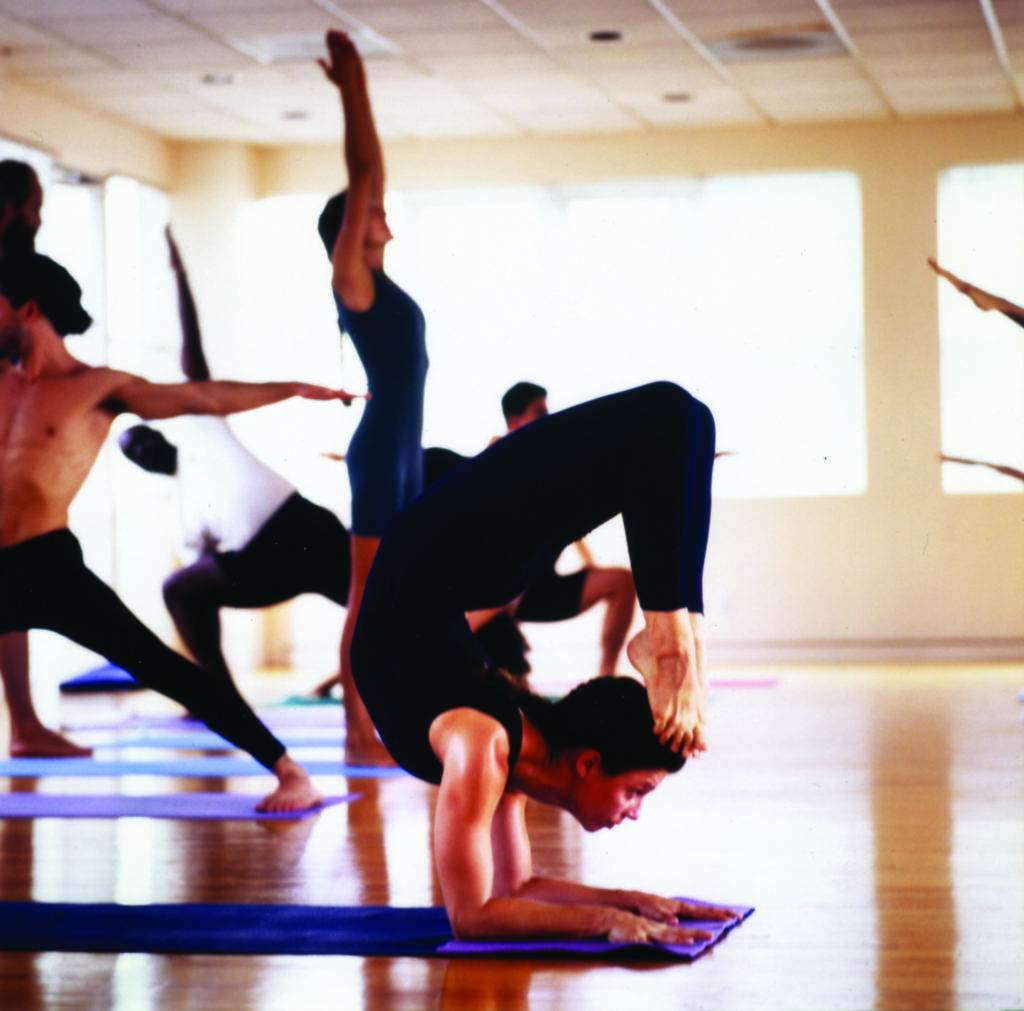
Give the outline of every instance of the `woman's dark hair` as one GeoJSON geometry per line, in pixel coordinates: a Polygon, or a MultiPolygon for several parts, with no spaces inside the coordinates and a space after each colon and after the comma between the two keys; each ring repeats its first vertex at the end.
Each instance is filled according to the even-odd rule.
{"type": "Polygon", "coordinates": [[[560,700],[554,701],[538,696],[499,671],[491,675],[498,680],[502,689],[519,707],[528,720],[540,732],[555,755],[569,748],[592,748],[600,754],[603,772],[611,776],[640,769],[660,769],[676,773],[685,763],[685,757],[660,742],[655,735],[653,718],[645,687],[637,680],[627,677],[598,677],[580,684],[560,700]]]}
{"type": "Polygon", "coordinates": [[[32,193],[37,180],[37,175],[31,165],[21,161],[10,159],[0,160],[0,208],[9,203],[19,207],[26,203],[32,193]]]}
{"type": "Polygon", "coordinates": [[[334,247],[344,218],[347,199],[347,190],[343,190],[328,199],[318,219],[318,231],[326,249],[329,259],[333,254],[334,247]]]}

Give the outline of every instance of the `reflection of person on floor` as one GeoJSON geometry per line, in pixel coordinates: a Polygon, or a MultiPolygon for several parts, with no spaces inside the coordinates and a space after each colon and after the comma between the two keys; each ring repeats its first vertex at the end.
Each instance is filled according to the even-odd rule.
{"type": "Polygon", "coordinates": [[[934,259],[930,258],[926,261],[937,275],[947,280],[960,292],[968,296],[977,307],[983,311],[995,310],[1002,313],[1020,326],[1024,327],[1024,308],[999,296],[994,295],[970,283],[963,280],[951,272],[942,268],[934,259]]]}
{"type": "Polygon", "coordinates": [[[119,370],[89,367],[73,357],[30,295],[19,291],[16,305],[0,297],[0,633],[38,628],[51,629],[99,653],[133,675],[141,683],[172,698],[275,774],[279,787],[260,804],[266,810],[300,809],[314,805],[320,798],[306,775],[240,696],[231,679],[201,669],[167,647],[130,612],[110,588],[85,567],[79,543],[67,527],[69,505],[91,469],[116,416],[127,411],[148,419],[173,417],[188,413],[228,414],[278,402],[294,395],[317,400],[344,399],[348,394],[302,383],[243,383],[223,382],[154,384],[119,370]]]}
{"type": "Polygon", "coordinates": [[[1006,465],[1002,465],[970,458],[957,457],[944,454],[939,454],[940,462],[944,462],[985,467],[1003,475],[1014,478],[1024,483],[1024,471],[1006,465]]]}
{"type": "MultiPolygon", "coordinates": [[[[4,159],[0,164],[0,284],[5,276],[8,287],[31,287],[60,335],[85,332],[91,324],[91,318],[81,305],[81,289],[64,268],[35,250],[35,240],[41,224],[43,193],[36,171],[25,162],[4,159]]],[[[0,635],[0,670],[9,712],[11,729],[10,754],[22,757],[85,757],[92,749],[79,746],[43,725],[35,709],[30,691],[28,633],[19,631],[0,635]]]]}
{"type": "Polygon", "coordinates": [[[327,77],[340,93],[344,123],[344,154],[349,188],[328,200],[317,225],[332,265],[332,288],[341,330],[349,335],[366,373],[371,397],[347,449],[346,460],[352,495],[351,553],[352,567],[351,586],[340,651],[340,672],[347,727],[346,757],[349,762],[383,764],[391,761],[378,739],[351,677],[350,648],[364,586],[380,540],[401,508],[421,493],[423,399],[427,365],[424,316],[416,302],[384,272],[384,249],[392,237],[384,211],[384,164],[372,114],[362,60],[350,39],[339,30],[327,33],[328,60],[319,62],[327,77]]]}
{"type": "Polygon", "coordinates": [[[403,768],[438,787],[433,851],[452,930],[460,937],[558,936],[683,941],[701,933],[678,925],[679,918],[710,915],[708,910],[641,892],[594,888],[534,875],[525,818],[527,797],[567,810],[590,832],[638,817],[643,799],[688,757],[705,749],[706,682],[702,649],[703,571],[710,520],[715,425],[709,409],[673,383],[655,383],[580,405],[525,426],[451,472],[399,515],[380,546],[368,580],[352,649],[353,675],[382,740],[403,768]],[[502,605],[519,596],[554,548],[565,546],[621,514],[645,627],[629,644],[628,656],[645,681],[601,676],[583,684],[557,703],[533,695],[493,669],[473,635],[465,614],[502,605]]]}
{"type": "MultiPolygon", "coordinates": [[[[195,561],[171,575],[163,584],[164,599],[180,635],[198,664],[221,677],[231,677],[221,647],[220,608],[263,608],[308,592],[319,593],[344,607],[349,589],[349,539],[346,529],[332,512],[303,498],[291,484],[254,456],[235,436],[224,417],[198,415],[173,422],[172,443],[154,428],[139,424],[122,433],[119,443],[126,457],[149,472],[178,478],[183,542],[195,561]]],[[[198,319],[187,275],[172,236],[167,232],[172,264],[177,283],[182,334],[181,368],[187,380],[200,383],[210,380],[198,319]]]]}

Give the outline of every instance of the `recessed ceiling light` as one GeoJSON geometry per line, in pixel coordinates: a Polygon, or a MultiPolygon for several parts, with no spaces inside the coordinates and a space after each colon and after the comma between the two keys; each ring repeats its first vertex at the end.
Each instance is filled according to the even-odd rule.
{"type": "Polygon", "coordinates": [[[610,42],[622,40],[622,33],[616,30],[597,30],[589,32],[589,40],[596,42],[610,42]]]}
{"type": "Polygon", "coordinates": [[[776,61],[780,60],[845,54],[846,50],[841,40],[826,23],[818,23],[752,32],[739,32],[722,39],[709,41],[708,49],[723,62],[734,62],[763,60],[776,61]]]}
{"type": "Polygon", "coordinates": [[[693,97],[689,92],[669,92],[662,95],[663,101],[670,103],[685,103],[691,101],[693,97]]]}
{"type": "Polygon", "coordinates": [[[282,119],[290,121],[299,121],[306,120],[309,115],[307,111],[303,110],[287,110],[282,115],[282,119]]]}
{"type": "Polygon", "coordinates": [[[202,75],[201,80],[203,84],[214,86],[224,86],[232,84],[235,76],[229,73],[211,72],[207,72],[202,75]]]}

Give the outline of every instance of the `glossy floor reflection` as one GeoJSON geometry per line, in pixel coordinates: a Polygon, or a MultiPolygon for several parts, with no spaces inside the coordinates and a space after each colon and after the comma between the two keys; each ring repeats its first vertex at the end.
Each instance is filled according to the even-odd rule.
{"type": "MultiPolygon", "coordinates": [[[[1008,665],[875,666],[735,671],[739,675],[779,675],[777,689],[721,689],[712,696],[711,750],[652,795],[639,822],[588,837],[567,816],[539,807],[530,812],[537,868],[590,881],[757,905],[758,913],[709,956],[691,966],[622,966],[556,962],[270,957],[0,954],[0,1006],[25,1011],[52,1007],[136,1011],[172,1007],[215,1009],[559,1009],[764,1008],[1003,1009],[1024,1007],[1024,727],[1015,692],[1024,685],[1024,667],[1008,665]]],[[[370,781],[325,780],[329,791],[360,790],[364,798],[297,824],[74,820],[0,821],[0,894],[1,898],[139,903],[196,901],[419,905],[440,902],[429,856],[431,788],[410,779],[370,781]]],[[[3,789],[156,791],[224,789],[223,781],[93,780],[3,781],[3,789]]],[[[237,780],[226,784],[231,790],[258,790],[259,782],[237,780]]]]}

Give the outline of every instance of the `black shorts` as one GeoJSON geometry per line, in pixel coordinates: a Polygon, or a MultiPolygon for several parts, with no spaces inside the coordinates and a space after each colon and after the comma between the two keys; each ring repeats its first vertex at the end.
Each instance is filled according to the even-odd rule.
{"type": "Polygon", "coordinates": [[[533,581],[526,590],[515,612],[516,620],[531,622],[556,622],[569,619],[581,613],[583,588],[589,570],[585,568],[567,575],[560,575],[553,569],[533,581]]]}
{"type": "Polygon", "coordinates": [[[348,531],[333,513],[295,493],[287,499],[265,523],[243,549],[215,554],[214,558],[230,583],[242,591],[256,591],[284,600],[306,592],[319,593],[343,606],[347,605],[351,568],[350,543],[348,531]]]}

